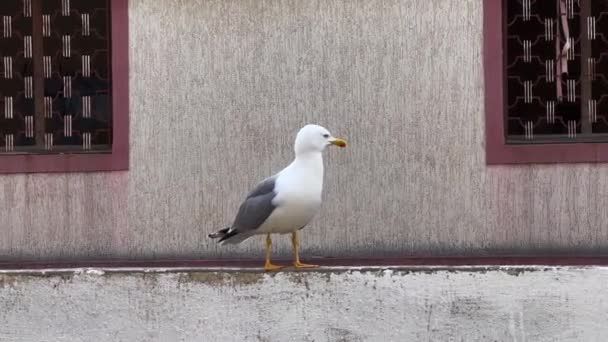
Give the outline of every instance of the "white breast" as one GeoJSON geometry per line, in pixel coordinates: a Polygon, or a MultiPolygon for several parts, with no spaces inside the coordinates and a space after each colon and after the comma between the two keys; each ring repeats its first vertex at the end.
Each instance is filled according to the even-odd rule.
{"type": "Polygon", "coordinates": [[[277,194],[273,201],[276,206],[274,211],[258,231],[261,233],[289,233],[297,230],[305,226],[312,220],[319,210],[321,204],[323,183],[323,165],[320,153],[312,158],[301,160],[296,159],[290,166],[283,170],[277,178],[275,185],[275,190],[277,194]]]}

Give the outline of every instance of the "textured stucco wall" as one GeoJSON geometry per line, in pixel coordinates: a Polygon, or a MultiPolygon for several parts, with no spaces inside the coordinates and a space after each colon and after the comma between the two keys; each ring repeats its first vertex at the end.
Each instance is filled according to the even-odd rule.
{"type": "MultiPolygon", "coordinates": [[[[482,0],[310,0],[130,0],[131,171],[108,174],[0,176],[0,259],[44,258],[261,256],[261,241],[254,240],[239,247],[218,249],[205,238],[208,232],[229,222],[242,197],[255,182],[291,161],[293,134],[306,122],[318,122],[350,140],[351,148],[327,153],[326,203],[319,219],[303,233],[303,254],[336,256],[382,254],[465,254],[542,251],[606,251],[608,232],[608,168],[604,165],[560,165],[487,168],[484,163],[484,141],[482,55],[482,0]]],[[[278,252],[287,254],[286,241],[281,241],[278,252]]]]}
{"type": "Polygon", "coordinates": [[[318,341],[537,341],[579,341],[583,342],[604,341],[608,331],[608,291],[608,269],[595,268],[583,269],[480,269],[473,270],[415,270],[327,271],[311,273],[223,273],[204,272],[148,273],[38,274],[28,275],[0,274],[0,340],[25,342],[120,341],[318,341]]]}

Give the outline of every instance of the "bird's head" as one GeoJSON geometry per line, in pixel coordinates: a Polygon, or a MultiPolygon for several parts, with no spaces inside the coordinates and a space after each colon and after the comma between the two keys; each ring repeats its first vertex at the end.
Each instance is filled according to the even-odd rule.
{"type": "Polygon", "coordinates": [[[333,137],[331,133],[324,127],[317,125],[309,124],[300,129],[296,137],[295,144],[295,149],[296,155],[311,152],[321,152],[328,146],[332,145],[340,147],[346,147],[347,144],[345,140],[333,137]]]}

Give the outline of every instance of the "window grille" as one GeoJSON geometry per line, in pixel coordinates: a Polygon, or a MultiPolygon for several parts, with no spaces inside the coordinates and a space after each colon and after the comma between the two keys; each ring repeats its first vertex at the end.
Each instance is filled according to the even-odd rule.
{"type": "Polygon", "coordinates": [[[599,142],[608,141],[608,41],[608,2],[603,0],[505,0],[506,52],[505,60],[506,80],[506,120],[507,142],[516,144],[537,143],[599,142]]]}
{"type": "Polygon", "coordinates": [[[0,154],[101,152],[111,151],[112,139],[112,120],[110,59],[110,0],[1,0],[0,5],[0,17],[2,22],[0,39],[0,154]]]}

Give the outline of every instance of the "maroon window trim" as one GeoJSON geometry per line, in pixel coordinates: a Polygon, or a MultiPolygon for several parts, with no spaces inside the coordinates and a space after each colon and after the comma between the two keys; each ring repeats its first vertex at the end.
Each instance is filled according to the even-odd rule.
{"type": "Polygon", "coordinates": [[[527,145],[510,145],[506,144],[505,117],[505,98],[506,98],[504,53],[505,45],[504,33],[506,28],[503,20],[506,0],[484,0],[483,7],[484,52],[485,96],[486,142],[486,163],[490,165],[495,164],[555,163],[608,162],[608,144],[604,143],[541,144],[527,145]]]}
{"type": "Polygon", "coordinates": [[[4,155],[0,156],[0,173],[66,172],[115,171],[129,169],[129,81],[128,66],[129,62],[128,49],[128,0],[111,0],[111,9],[112,80],[113,140],[111,153],[87,154],[60,154],[4,155]]]}

